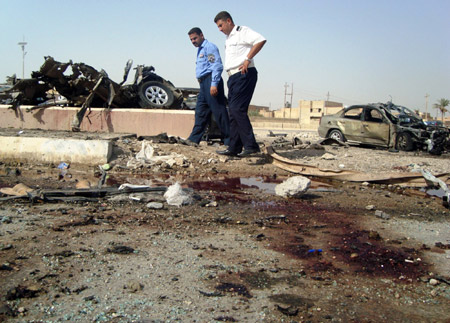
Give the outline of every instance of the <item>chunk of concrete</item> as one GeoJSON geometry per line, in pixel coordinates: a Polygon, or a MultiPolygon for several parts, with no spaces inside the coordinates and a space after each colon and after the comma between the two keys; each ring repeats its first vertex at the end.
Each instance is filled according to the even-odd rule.
{"type": "Polygon", "coordinates": [[[282,183],[277,185],[275,188],[275,193],[280,196],[287,197],[298,197],[306,193],[310,186],[311,182],[309,179],[303,176],[295,176],[291,177],[282,183]]]}
{"type": "Polygon", "coordinates": [[[41,162],[58,163],[62,161],[70,163],[80,163],[88,165],[100,165],[108,162],[112,154],[112,142],[107,140],[82,140],[65,138],[63,139],[58,138],[28,137],[16,137],[2,136],[0,139],[0,154],[3,160],[25,160],[41,162]]]}

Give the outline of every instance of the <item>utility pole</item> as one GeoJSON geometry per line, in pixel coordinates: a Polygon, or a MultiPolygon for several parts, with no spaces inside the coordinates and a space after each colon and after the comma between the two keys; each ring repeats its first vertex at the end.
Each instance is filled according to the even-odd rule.
{"type": "Polygon", "coordinates": [[[288,93],[287,88],[288,90],[289,86],[286,82],[284,86],[285,87],[284,100],[284,106],[285,108],[290,107],[288,108],[292,107],[292,102],[293,88],[293,84],[292,82],[291,89],[291,93],[288,93]],[[286,98],[288,96],[290,96],[290,103],[288,102],[286,98]]]}
{"type": "Polygon", "coordinates": [[[25,52],[25,45],[27,45],[27,41],[26,43],[24,38],[23,36],[23,41],[18,43],[19,47],[20,45],[22,49],[22,79],[24,79],[24,70],[25,62],[24,64],[25,60],[25,54],[26,56],[27,52],[25,52]]]}
{"type": "Polygon", "coordinates": [[[327,98],[324,104],[323,115],[327,115],[327,102],[329,102],[330,94],[329,90],[327,93],[327,98]]]}
{"type": "Polygon", "coordinates": [[[426,110],[425,117],[425,121],[428,121],[428,102],[429,94],[427,94],[425,95],[426,101],[426,107],[425,105],[426,110]]]}

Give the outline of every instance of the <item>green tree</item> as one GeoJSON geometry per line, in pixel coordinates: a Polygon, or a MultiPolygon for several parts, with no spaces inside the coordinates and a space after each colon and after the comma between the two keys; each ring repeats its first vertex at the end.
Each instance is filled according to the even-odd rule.
{"type": "Polygon", "coordinates": [[[450,100],[443,98],[442,98],[437,102],[439,103],[434,104],[434,108],[438,109],[441,113],[442,122],[444,123],[444,114],[449,111],[445,108],[450,105],[450,100]]]}

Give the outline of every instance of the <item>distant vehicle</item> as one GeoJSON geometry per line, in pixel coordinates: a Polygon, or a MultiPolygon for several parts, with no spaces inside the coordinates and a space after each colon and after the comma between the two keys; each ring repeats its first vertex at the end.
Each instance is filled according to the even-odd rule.
{"type": "Polygon", "coordinates": [[[443,125],[442,121],[436,120],[431,120],[429,121],[425,121],[425,124],[428,126],[435,126],[442,127],[443,125]]]}
{"type": "Polygon", "coordinates": [[[443,150],[447,150],[449,143],[449,130],[444,127],[427,126],[421,118],[408,108],[388,102],[387,104],[382,103],[351,106],[340,111],[333,115],[326,115],[321,118],[318,130],[320,136],[326,138],[332,138],[344,142],[385,147],[395,147],[400,150],[409,151],[416,149],[425,149],[433,154],[441,154],[443,150]]]}

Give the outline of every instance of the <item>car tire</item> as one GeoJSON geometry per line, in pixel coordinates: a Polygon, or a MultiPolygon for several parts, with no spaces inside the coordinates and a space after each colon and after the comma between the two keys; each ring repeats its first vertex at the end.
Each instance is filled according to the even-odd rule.
{"type": "Polygon", "coordinates": [[[328,135],[328,138],[330,138],[343,142],[347,141],[346,140],[344,136],[340,130],[334,129],[330,131],[328,135]]]}
{"type": "Polygon", "coordinates": [[[154,81],[147,81],[140,85],[138,90],[139,98],[139,105],[144,108],[170,108],[174,103],[174,97],[173,90],[167,85],[160,82],[154,81]]]}
{"type": "Polygon", "coordinates": [[[404,132],[397,134],[396,145],[396,146],[398,150],[407,151],[412,151],[414,148],[414,144],[413,142],[410,134],[405,132],[404,132]]]}

